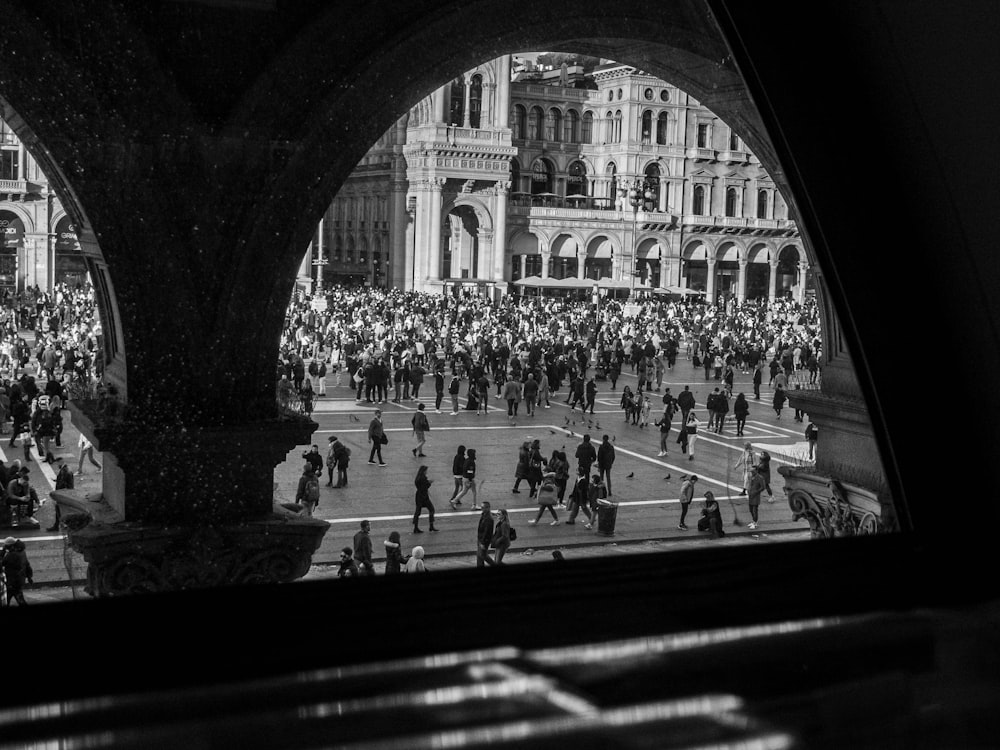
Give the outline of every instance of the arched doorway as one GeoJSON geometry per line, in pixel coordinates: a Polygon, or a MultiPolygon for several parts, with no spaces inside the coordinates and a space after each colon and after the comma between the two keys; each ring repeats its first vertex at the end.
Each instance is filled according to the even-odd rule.
{"type": "Polygon", "coordinates": [[[783,298],[792,296],[798,291],[800,263],[799,249],[794,245],[787,245],[779,251],[775,293],[776,297],[783,298]]]}
{"type": "Polygon", "coordinates": [[[638,243],[636,251],[638,276],[636,278],[636,284],[653,288],[661,286],[660,269],[661,265],[660,261],[663,250],[657,239],[650,237],[642,240],[638,243]]]}
{"type": "Polygon", "coordinates": [[[707,262],[708,254],[708,247],[702,241],[695,241],[685,248],[682,258],[682,277],[686,287],[696,291],[706,291],[708,286],[708,266],[707,262]]]}
{"type": "Polygon", "coordinates": [[[478,278],[480,253],[479,242],[479,220],[473,207],[463,205],[456,207],[449,212],[446,221],[447,234],[442,237],[442,264],[440,279],[463,279],[478,278]]]}
{"type": "Polygon", "coordinates": [[[510,280],[514,281],[531,276],[541,276],[542,262],[538,238],[530,232],[523,232],[515,237],[511,243],[510,280]]]}
{"type": "Polygon", "coordinates": [[[717,299],[725,300],[735,297],[738,291],[739,277],[739,248],[735,243],[727,242],[719,246],[716,256],[715,273],[716,277],[715,292],[717,299]]]}
{"type": "Polygon", "coordinates": [[[564,234],[558,236],[551,242],[548,274],[551,279],[577,278],[579,261],[578,259],[579,245],[574,237],[564,234]]]}
{"type": "Polygon", "coordinates": [[[585,278],[597,280],[612,277],[614,248],[611,239],[605,236],[599,236],[591,240],[587,247],[587,255],[585,263],[585,278]]]}
{"type": "Polygon", "coordinates": [[[767,298],[769,294],[768,286],[770,275],[770,251],[766,245],[760,244],[751,247],[748,253],[748,261],[746,269],[745,299],[756,299],[767,298]]]}

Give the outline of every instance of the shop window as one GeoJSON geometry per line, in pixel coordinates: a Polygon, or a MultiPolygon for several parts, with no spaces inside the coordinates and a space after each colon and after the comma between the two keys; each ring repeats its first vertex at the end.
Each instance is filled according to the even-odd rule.
{"type": "Polygon", "coordinates": [[[472,79],[470,86],[469,99],[469,111],[470,126],[473,128],[481,128],[482,94],[482,77],[476,74],[472,79]]]}

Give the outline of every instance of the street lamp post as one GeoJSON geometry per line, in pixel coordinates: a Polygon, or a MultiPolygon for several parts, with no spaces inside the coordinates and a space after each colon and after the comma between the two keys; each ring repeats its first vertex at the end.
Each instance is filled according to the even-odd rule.
{"type": "Polygon", "coordinates": [[[649,201],[653,200],[655,196],[649,187],[645,178],[636,177],[628,186],[627,195],[633,209],[632,224],[632,238],[631,242],[632,254],[632,267],[630,271],[630,290],[629,301],[635,302],[635,279],[638,273],[637,244],[637,216],[639,208],[649,201]]]}

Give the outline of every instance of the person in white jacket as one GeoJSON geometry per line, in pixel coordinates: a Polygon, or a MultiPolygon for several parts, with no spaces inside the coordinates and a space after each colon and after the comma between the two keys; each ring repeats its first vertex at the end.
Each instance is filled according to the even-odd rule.
{"type": "Polygon", "coordinates": [[[689,460],[694,460],[695,445],[698,435],[698,430],[700,426],[700,422],[697,418],[696,414],[693,409],[689,414],[686,422],[685,427],[687,433],[688,443],[687,449],[689,460]]]}

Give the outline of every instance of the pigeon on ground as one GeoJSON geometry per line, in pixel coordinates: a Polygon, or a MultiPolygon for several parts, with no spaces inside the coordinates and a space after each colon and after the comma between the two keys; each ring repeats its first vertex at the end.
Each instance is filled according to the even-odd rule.
{"type": "Polygon", "coordinates": [[[596,429],[600,430],[601,428],[599,422],[596,422],[595,425],[596,429]]]}
{"type": "Polygon", "coordinates": [[[575,437],[575,435],[571,429],[567,431],[570,433],[568,434],[572,437],[575,437]]]}
{"type": "Polygon", "coordinates": [[[664,477],[664,480],[670,480],[671,478],[671,474],[669,474],[664,477]]]}
{"type": "Polygon", "coordinates": [[[570,419],[567,415],[565,418],[565,424],[568,425],[570,424],[570,419]]]}
{"type": "Polygon", "coordinates": [[[627,479],[630,479],[634,478],[634,472],[633,472],[626,476],[627,479]]]}
{"type": "Polygon", "coordinates": [[[549,429],[550,434],[554,435],[558,434],[557,432],[551,429],[549,429]]]}
{"type": "Polygon", "coordinates": [[[350,415],[349,415],[352,421],[356,422],[360,422],[360,419],[356,416],[352,414],[350,415]]]}
{"type": "Polygon", "coordinates": [[[612,438],[612,443],[615,443],[616,439],[616,435],[613,435],[612,438]]]}

